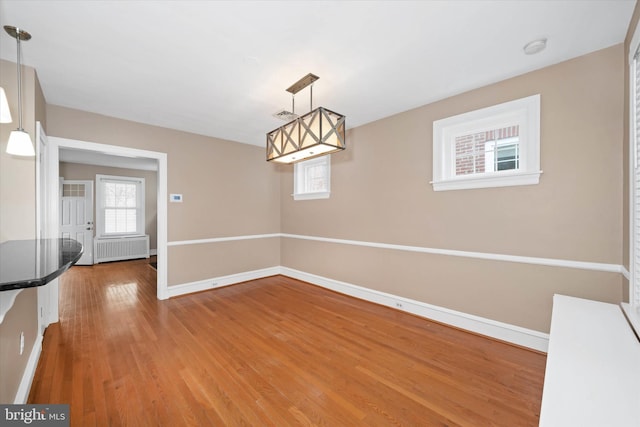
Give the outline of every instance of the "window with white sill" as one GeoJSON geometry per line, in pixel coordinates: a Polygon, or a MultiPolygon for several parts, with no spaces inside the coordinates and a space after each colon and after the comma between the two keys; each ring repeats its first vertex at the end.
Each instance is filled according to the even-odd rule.
{"type": "Polygon", "coordinates": [[[433,123],[433,177],[432,184],[435,191],[538,184],[540,172],[540,95],[536,95],[439,120],[433,123]]]}
{"type": "Polygon", "coordinates": [[[96,231],[97,237],[114,237],[137,236],[145,234],[145,182],[144,178],[101,175],[97,174],[96,179],[96,231]]]}
{"type": "Polygon", "coordinates": [[[304,200],[330,198],[330,155],[318,157],[308,160],[299,162],[294,165],[294,191],[293,196],[295,200],[304,200]]]}

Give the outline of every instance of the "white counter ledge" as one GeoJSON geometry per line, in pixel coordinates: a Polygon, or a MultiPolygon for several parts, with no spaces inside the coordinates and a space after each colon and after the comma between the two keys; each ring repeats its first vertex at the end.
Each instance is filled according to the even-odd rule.
{"type": "Polygon", "coordinates": [[[560,295],[554,295],[553,311],[539,426],[546,427],[595,426],[640,427],[640,344],[627,321],[620,307],[616,305],[560,295]]]}

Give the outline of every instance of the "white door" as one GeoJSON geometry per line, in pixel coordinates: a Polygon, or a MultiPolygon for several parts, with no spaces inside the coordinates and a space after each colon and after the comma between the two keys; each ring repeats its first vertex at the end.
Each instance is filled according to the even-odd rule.
{"type": "Polygon", "coordinates": [[[93,231],[94,227],[93,206],[93,181],[65,180],[61,180],[60,217],[60,232],[62,238],[70,238],[76,240],[82,244],[84,248],[84,252],[77,265],[93,265],[93,231]]]}

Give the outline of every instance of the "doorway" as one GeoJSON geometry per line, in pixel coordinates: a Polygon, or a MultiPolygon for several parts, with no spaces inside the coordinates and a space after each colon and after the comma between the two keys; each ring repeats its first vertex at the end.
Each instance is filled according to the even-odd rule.
{"type": "MultiPolygon", "coordinates": [[[[167,159],[166,153],[74,140],[57,137],[48,137],[49,145],[46,154],[46,169],[47,177],[45,190],[50,197],[52,208],[48,213],[50,222],[55,228],[51,234],[56,236],[60,236],[60,187],[58,179],[59,173],[60,150],[70,149],[112,156],[153,160],[157,162],[157,286],[156,297],[161,300],[168,298],[167,277],[168,252],[167,247],[167,159]]],[[[52,322],[58,321],[58,305],[52,301],[52,322]]],[[[58,291],[58,285],[57,280],[52,285],[52,294],[57,301],[58,291]]]]}

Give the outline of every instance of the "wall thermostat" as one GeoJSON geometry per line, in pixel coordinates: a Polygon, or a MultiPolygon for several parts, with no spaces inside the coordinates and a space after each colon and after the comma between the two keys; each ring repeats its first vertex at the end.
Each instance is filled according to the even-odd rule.
{"type": "Polygon", "coordinates": [[[180,203],[183,201],[182,194],[170,194],[170,202],[179,203],[180,203]]]}

